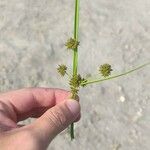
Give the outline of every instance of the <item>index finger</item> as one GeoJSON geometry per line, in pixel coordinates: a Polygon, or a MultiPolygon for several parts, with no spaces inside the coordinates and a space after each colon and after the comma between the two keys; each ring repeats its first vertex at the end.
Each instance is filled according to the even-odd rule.
{"type": "Polygon", "coordinates": [[[69,98],[70,94],[70,92],[61,89],[45,88],[25,88],[27,89],[23,89],[10,92],[4,93],[0,95],[0,101],[6,104],[11,110],[14,114],[9,114],[14,116],[16,116],[16,121],[19,121],[35,115],[35,116],[40,114],[45,111],[46,111],[46,109],[50,108],[63,101],[68,98],[69,98]]]}

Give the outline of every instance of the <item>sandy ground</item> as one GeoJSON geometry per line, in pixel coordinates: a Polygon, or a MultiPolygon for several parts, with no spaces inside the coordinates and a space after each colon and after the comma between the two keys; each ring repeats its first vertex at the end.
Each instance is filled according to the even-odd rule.
{"type": "MultiPolygon", "coordinates": [[[[66,50],[64,44],[67,39],[72,36],[73,26],[74,0],[0,0],[0,92],[18,88],[34,86],[56,87],[69,89],[65,79],[61,79],[55,69],[58,64],[65,63],[70,67],[72,58],[70,52],[66,50]]],[[[49,149],[52,150],[126,150],[150,150],[150,68],[147,67],[139,71],[123,78],[117,79],[100,84],[92,85],[81,90],[80,95],[82,110],[82,119],[76,126],[76,138],[72,143],[66,130],[53,141],[49,149]]],[[[115,73],[124,71],[144,63],[150,60],[150,0],[81,0],[80,42],[81,42],[79,54],[79,69],[82,74],[96,74],[98,66],[106,62],[112,64],[115,73]]]]}

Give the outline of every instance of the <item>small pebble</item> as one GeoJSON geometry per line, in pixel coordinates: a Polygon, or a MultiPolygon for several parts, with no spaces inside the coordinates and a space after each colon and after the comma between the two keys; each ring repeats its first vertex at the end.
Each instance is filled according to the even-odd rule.
{"type": "Polygon", "coordinates": [[[121,102],[125,102],[125,100],[126,100],[124,96],[120,96],[119,102],[120,101],[121,102]]]}

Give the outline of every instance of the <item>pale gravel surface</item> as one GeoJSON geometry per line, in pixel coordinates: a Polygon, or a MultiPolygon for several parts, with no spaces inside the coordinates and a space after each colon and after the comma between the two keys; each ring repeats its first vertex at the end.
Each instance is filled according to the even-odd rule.
{"type": "MultiPolygon", "coordinates": [[[[60,63],[65,63],[71,67],[71,54],[65,50],[64,43],[68,37],[72,36],[73,26],[74,0],[0,0],[0,88],[0,92],[24,87],[39,86],[67,88],[67,84],[65,84],[65,79],[61,79],[56,72],[56,66],[60,63]]],[[[144,69],[126,77],[103,83],[99,85],[93,85],[81,90],[80,95],[82,110],[82,119],[76,126],[76,140],[70,143],[69,135],[65,132],[61,133],[52,143],[49,149],[52,150],[126,150],[150,150],[150,67],[144,69]]],[[[85,75],[92,72],[96,75],[96,70],[99,64],[107,62],[113,64],[114,72],[121,72],[128,69],[146,62],[150,59],[150,0],[81,0],[81,4],[80,39],[81,43],[80,50],[80,72],[85,75]]]]}

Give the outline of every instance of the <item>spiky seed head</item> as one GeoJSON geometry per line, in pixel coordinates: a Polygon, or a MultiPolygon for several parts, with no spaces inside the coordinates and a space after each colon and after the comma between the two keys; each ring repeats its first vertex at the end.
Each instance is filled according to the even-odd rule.
{"type": "Polygon", "coordinates": [[[66,74],[67,68],[66,66],[62,64],[63,65],[59,65],[57,69],[58,73],[62,76],[64,76],[66,74]]]}
{"type": "Polygon", "coordinates": [[[84,84],[82,85],[82,83],[88,81],[86,79],[82,78],[80,74],[76,75],[74,75],[70,80],[69,84],[70,84],[71,91],[75,96],[77,94],[80,86],[85,86],[84,84]]]}
{"type": "Polygon", "coordinates": [[[79,46],[79,42],[76,40],[72,38],[68,39],[65,45],[67,48],[68,49],[75,49],[79,46]]]}
{"type": "Polygon", "coordinates": [[[70,86],[73,87],[78,88],[80,86],[81,80],[82,79],[80,75],[78,74],[79,75],[74,75],[70,80],[70,86]]]}
{"type": "Polygon", "coordinates": [[[99,71],[102,76],[106,77],[110,76],[112,71],[113,71],[111,65],[109,64],[104,64],[99,67],[99,71]]]}
{"type": "Polygon", "coordinates": [[[71,97],[74,99],[76,99],[79,89],[77,88],[71,87],[71,91],[72,95],[71,97]]]}
{"type": "Polygon", "coordinates": [[[77,87],[77,89],[80,85],[83,86],[85,85],[81,83],[85,83],[88,81],[84,78],[82,78],[80,74],[73,76],[70,81],[70,86],[73,87],[77,87]]]}

